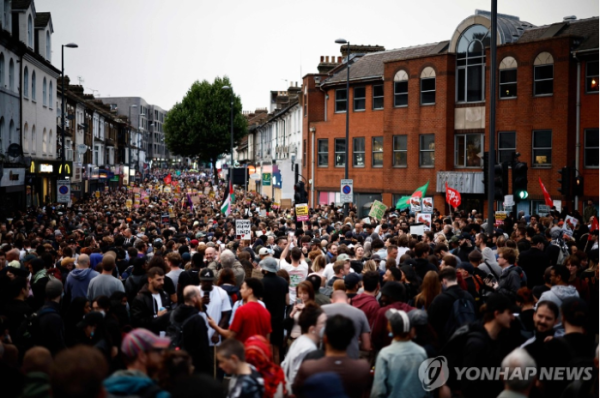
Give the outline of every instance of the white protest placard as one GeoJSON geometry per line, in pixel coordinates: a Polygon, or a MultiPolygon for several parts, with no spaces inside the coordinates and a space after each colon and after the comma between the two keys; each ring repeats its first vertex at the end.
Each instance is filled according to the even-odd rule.
{"type": "Polygon", "coordinates": [[[417,219],[416,222],[419,223],[423,224],[423,227],[424,231],[429,231],[431,226],[431,214],[425,214],[421,213],[417,215],[417,219]]]}
{"type": "Polygon", "coordinates": [[[411,210],[411,212],[415,213],[421,211],[421,198],[416,196],[412,196],[409,201],[411,210]]]}
{"type": "Polygon", "coordinates": [[[433,198],[431,197],[424,197],[422,203],[422,211],[425,213],[433,213],[433,198]]]}
{"type": "Polygon", "coordinates": [[[418,225],[410,225],[410,234],[412,235],[423,236],[425,231],[424,229],[424,225],[422,224],[418,225]]]}
{"type": "Polygon", "coordinates": [[[241,240],[251,240],[251,221],[249,220],[236,220],[236,236],[239,236],[241,240]]]}

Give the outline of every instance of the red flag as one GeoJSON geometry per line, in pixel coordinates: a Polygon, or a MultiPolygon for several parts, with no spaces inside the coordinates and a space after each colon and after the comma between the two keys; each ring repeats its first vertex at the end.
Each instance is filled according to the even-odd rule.
{"type": "Polygon", "coordinates": [[[590,230],[588,236],[588,241],[592,241],[593,239],[593,237],[592,232],[598,230],[599,228],[599,222],[597,217],[595,216],[594,216],[592,221],[590,230]]]}
{"type": "Polygon", "coordinates": [[[445,184],[446,188],[446,202],[452,206],[452,207],[457,208],[461,203],[461,197],[460,192],[456,190],[449,187],[447,183],[445,184]]]}
{"type": "Polygon", "coordinates": [[[539,177],[539,183],[541,187],[544,196],[545,202],[545,204],[550,207],[554,206],[553,205],[553,202],[541,179],[541,177],[539,177]]]}
{"type": "Polygon", "coordinates": [[[164,182],[166,185],[170,185],[172,181],[172,179],[171,174],[169,174],[164,178],[164,182]]]}

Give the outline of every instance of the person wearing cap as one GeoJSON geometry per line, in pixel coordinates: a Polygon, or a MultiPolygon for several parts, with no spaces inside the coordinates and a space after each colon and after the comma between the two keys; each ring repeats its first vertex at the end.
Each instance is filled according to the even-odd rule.
{"type": "MultiPolygon", "coordinates": [[[[509,330],[514,319],[514,313],[518,312],[518,307],[506,296],[500,293],[492,293],[487,299],[481,310],[483,317],[482,321],[469,324],[469,332],[462,350],[462,367],[468,368],[475,367],[480,369],[485,368],[499,368],[504,358],[516,347],[511,336],[501,332],[509,330]]],[[[503,384],[501,380],[466,380],[469,378],[462,378],[460,382],[460,389],[465,398],[480,398],[485,390],[485,396],[494,397],[498,396],[503,389],[503,384]]]]}
{"type": "Polygon", "coordinates": [[[279,363],[279,352],[284,340],[283,331],[284,333],[283,323],[285,316],[286,305],[289,305],[289,287],[287,281],[283,278],[277,275],[278,268],[278,262],[273,257],[265,256],[259,264],[259,266],[263,274],[262,282],[264,291],[262,299],[271,315],[271,325],[272,331],[270,337],[275,363],[279,363]]]}
{"type": "Polygon", "coordinates": [[[385,314],[387,321],[387,328],[393,335],[393,339],[390,345],[382,349],[377,356],[373,384],[370,397],[374,398],[395,397],[428,398],[430,393],[423,389],[419,376],[419,366],[427,357],[426,351],[421,347],[412,341],[413,333],[409,316],[404,310],[388,309],[385,314]]]}
{"type": "Polygon", "coordinates": [[[45,286],[45,296],[46,302],[37,313],[39,325],[39,336],[33,336],[38,344],[48,349],[54,355],[66,347],[64,332],[64,323],[60,313],[60,303],[63,291],[63,283],[56,279],[52,279],[47,282],[45,286]]]}
{"type": "Polygon", "coordinates": [[[104,381],[104,387],[108,393],[117,396],[144,396],[160,398],[167,398],[171,395],[165,391],[161,390],[152,378],[156,377],[162,361],[162,356],[165,350],[169,348],[170,339],[160,337],[145,329],[139,328],[133,330],[124,337],[121,346],[121,351],[126,364],[126,369],[116,371],[104,381]]]}
{"type": "Polygon", "coordinates": [[[351,265],[351,259],[349,255],[342,253],[336,257],[336,261],[332,263],[326,265],[322,275],[324,279],[328,282],[334,277],[336,273],[334,270],[334,266],[338,261],[342,261],[346,268],[346,262],[349,272],[354,272],[350,265],[351,265]]]}
{"type": "Polygon", "coordinates": [[[474,248],[472,237],[470,233],[463,230],[459,237],[459,246],[454,254],[459,257],[461,261],[468,261],[468,255],[474,248]]]}

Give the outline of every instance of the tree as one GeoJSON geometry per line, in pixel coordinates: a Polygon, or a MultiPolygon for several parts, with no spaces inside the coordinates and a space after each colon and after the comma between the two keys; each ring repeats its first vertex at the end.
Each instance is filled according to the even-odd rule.
{"type": "MultiPolygon", "coordinates": [[[[216,165],[217,160],[220,155],[230,151],[230,103],[232,92],[222,88],[226,86],[233,87],[227,77],[217,77],[212,84],[205,80],[201,82],[196,81],[188,91],[182,101],[177,103],[167,114],[164,125],[165,137],[166,144],[170,151],[176,155],[198,159],[199,161],[210,162],[215,170],[215,182],[217,182],[216,165]]],[[[247,123],[242,114],[242,108],[241,99],[234,93],[233,105],[234,121],[234,147],[247,133],[247,123]]]]}

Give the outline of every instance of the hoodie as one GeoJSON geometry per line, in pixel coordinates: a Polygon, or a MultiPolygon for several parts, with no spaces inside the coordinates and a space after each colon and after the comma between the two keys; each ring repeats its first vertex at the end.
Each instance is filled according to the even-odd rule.
{"type": "Polygon", "coordinates": [[[368,320],[369,324],[372,330],[377,314],[378,310],[381,308],[379,303],[376,298],[370,295],[366,294],[360,294],[355,296],[352,300],[352,306],[361,310],[364,312],[368,320]]]}
{"type": "Polygon", "coordinates": [[[177,323],[183,325],[182,332],[181,348],[191,355],[195,373],[201,373],[212,374],[212,363],[210,353],[208,334],[208,327],[205,314],[199,311],[194,307],[184,304],[179,306],[170,314],[170,324],[177,323]]]}
{"type": "Polygon", "coordinates": [[[65,285],[65,295],[69,294],[72,302],[76,297],[87,297],[87,292],[90,281],[95,277],[100,274],[90,268],[83,269],[75,268],[68,274],[67,279],[65,285]]]}
{"type": "Polygon", "coordinates": [[[478,268],[483,269],[487,273],[491,273],[497,275],[497,278],[499,278],[502,272],[502,269],[497,262],[496,258],[492,249],[487,247],[482,250],[483,263],[478,266],[478,268]],[[490,271],[490,267],[494,271],[492,272],[490,271]]]}
{"type": "Polygon", "coordinates": [[[579,298],[579,293],[575,287],[570,285],[556,285],[552,286],[550,290],[543,293],[537,303],[544,301],[552,301],[560,308],[564,300],[568,298],[575,297],[579,298]]]}
{"type": "Polygon", "coordinates": [[[160,390],[153,380],[146,375],[139,371],[129,370],[121,370],[112,374],[109,378],[104,381],[104,387],[108,393],[118,396],[129,396],[133,395],[146,396],[154,396],[157,398],[170,398],[170,394],[168,392],[160,390]],[[154,395],[147,393],[151,390],[157,390],[154,395]]]}
{"type": "Polygon", "coordinates": [[[96,266],[102,262],[103,256],[102,254],[98,253],[92,253],[90,256],[90,262],[91,268],[95,270],[96,266]]]}

